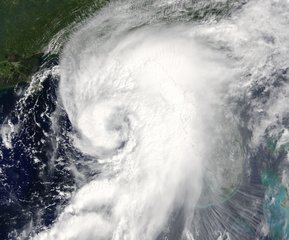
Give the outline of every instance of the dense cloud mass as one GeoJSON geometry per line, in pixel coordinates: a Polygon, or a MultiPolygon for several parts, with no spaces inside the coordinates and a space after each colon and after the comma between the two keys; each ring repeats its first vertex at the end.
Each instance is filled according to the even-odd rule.
{"type": "Polygon", "coordinates": [[[74,130],[70,136],[75,147],[88,159],[86,167],[99,173],[89,181],[81,179],[76,171],[80,187],[52,226],[38,233],[33,240],[70,240],[74,239],[89,240],[95,239],[99,240],[214,239],[256,239],[245,236],[244,231],[233,222],[239,218],[245,219],[256,233],[266,235],[266,227],[262,226],[264,219],[259,213],[262,195],[259,187],[250,182],[250,173],[247,169],[250,158],[249,149],[257,149],[269,124],[275,121],[276,115],[283,116],[286,112],[284,102],[288,97],[288,86],[283,87],[281,92],[270,88],[269,76],[273,76],[275,72],[288,66],[288,50],[289,38],[287,33],[289,2],[284,0],[250,1],[243,6],[240,2],[211,1],[207,4],[224,4],[223,10],[232,14],[220,19],[205,13],[201,21],[192,21],[189,11],[200,8],[202,1],[194,3],[182,1],[112,1],[96,15],[87,20],[71,37],[62,52],[59,68],[60,72],[59,96],[74,130]],[[266,101],[254,95],[253,88],[266,85],[271,97],[266,101]],[[238,108],[247,101],[250,101],[246,115],[238,108]],[[219,205],[228,200],[228,205],[219,205]]]}

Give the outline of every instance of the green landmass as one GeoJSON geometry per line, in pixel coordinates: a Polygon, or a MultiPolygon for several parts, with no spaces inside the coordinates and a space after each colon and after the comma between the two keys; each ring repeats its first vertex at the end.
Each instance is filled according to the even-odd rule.
{"type": "Polygon", "coordinates": [[[44,48],[48,44],[52,37],[62,29],[74,23],[79,22],[106,4],[108,0],[22,0],[0,0],[0,89],[12,87],[16,84],[22,81],[29,81],[32,75],[39,66],[39,60],[44,48]]]}
{"type": "Polygon", "coordinates": [[[4,60],[0,61],[0,89],[5,89],[7,88],[14,87],[17,83],[22,82],[26,82],[30,80],[32,74],[36,72],[38,69],[41,61],[42,55],[43,54],[39,53],[27,58],[22,58],[16,61],[4,60]]]}

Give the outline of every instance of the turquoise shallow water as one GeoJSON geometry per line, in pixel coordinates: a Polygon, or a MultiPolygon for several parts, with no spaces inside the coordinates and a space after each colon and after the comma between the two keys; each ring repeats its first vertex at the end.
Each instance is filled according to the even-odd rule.
{"type": "Polygon", "coordinates": [[[269,225],[271,236],[275,239],[287,239],[289,235],[289,222],[288,195],[287,191],[284,185],[280,181],[276,173],[269,171],[264,171],[262,174],[262,182],[266,188],[265,195],[265,199],[264,208],[265,216],[269,225]],[[287,201],[287,207],[283,204],[287,201]]]}

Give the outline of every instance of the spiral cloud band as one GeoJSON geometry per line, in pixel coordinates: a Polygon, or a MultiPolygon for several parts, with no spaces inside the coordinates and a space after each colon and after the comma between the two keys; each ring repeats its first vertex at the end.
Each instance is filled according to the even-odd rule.
{"type": "MultiPolygon", "coordinates": [[[[190,22],[185,13],[184,2],[172,1],[119,1],[111,3],[95,16],[90,19],[73,34],[62,53],[60,67],[60,84],[59,93],[64,107],[75,131],[71,136],[74,146],[86,156],[93,160],[92,168],[100,173],[90,181],[83,183],[51,228],[39,233],[34,239],[54,239],[61,240],[80,239],[117,240],[194,239],[191,231],[191,227],[196,209],[206,204],[213,204],[214,198],[218,198],[222,187],[235,186],[239,184],[243,169],[244,153],[241,146],[241,137],[236,126],[238,120],[230,115],[228,98],[245,92],[255,74],[263,67],[264,72],[273,70],[264,68],[264,61],[274,55],[273,47],[266,36],[275,33],[281,42],[285,38],[282,34],[272,32],[276,26],[283,28],[282,21],[274,18],[261,33],[258,26],[267,21],[274,8],[274,1],[262,1],[262,8],[256,8],[258,3],[250,3],[231,19],[209,24],[198,24],[190,22]],[[253,77],[249,80],[244,77],[250,71],[253,77]],[[203,190],[209,185],[212,190],[203,190]],[[254,20],[259,22],[252,27],[254,20]]],[[[254,132],[254,144],[258,141],[263,125],[255,125],[254,121],[250,127],[254,132]]],[[[275,55],[278,65],[283,57],[275,55]]],[[[286,1],[280,1],[288,8],[286,1]]]]}
{"type": "MultiPolygon", "coordinates": [[[[69,208],[77,216],[77,222],[89,216],[85,211],[87,207],[96,209],[94,224],[95,232],[87,238],[109,239],[113,234],[113,239],[155,239],[165,226],[175,206],[179,205],[189,209],[191,216],[201,191],[202,166],[205,160],[203,152],[204,148],[201,133],[205,127],[200,116],[208,107],[196,98],[209,82],[213,82],[215,75],[220,76],[225,67],[208,58],[219,58],[210,51],[200,52],[201,45],[198,45],[188,33],[182,34],[183,29],[171,29],[163,32],[159,29],[141,29],[119,40],[118,44],[110,46],[109,53],[89,56],[84,53],[79,60],[79,65],[83,64],[87,67],[76,69],[71,73],[64,68],[62,85],[64,102],[69,112],[73,113],[70,117],[79,134],[74,143],[84,152],[97,158],[106,168],[105,174],[110,174],[109,180],[101,178],[90,183],[79,192],[69,208]],[[86,204],[87,199],[82,199],[89,194],[89,203],[86,204]],[[208,74],[206,69],[212,69],[208,74]],[[108,207],[111,213],[106,213],[108,207]]],[[[69,220],[62,223],[71,228],[69,223],[72,219],[69,214],[69,220]]],[[[81,234],[84,228],[80,228],[81,234]]]]}

